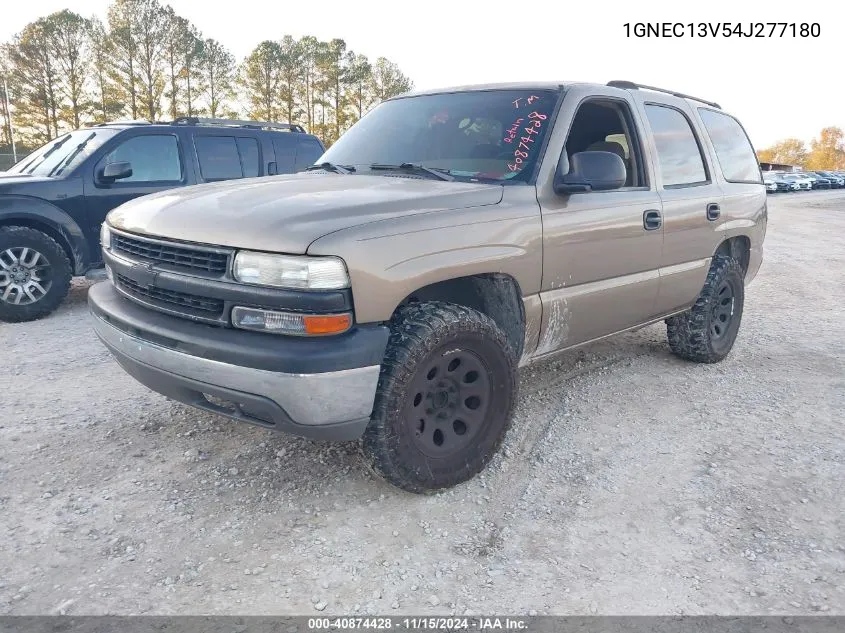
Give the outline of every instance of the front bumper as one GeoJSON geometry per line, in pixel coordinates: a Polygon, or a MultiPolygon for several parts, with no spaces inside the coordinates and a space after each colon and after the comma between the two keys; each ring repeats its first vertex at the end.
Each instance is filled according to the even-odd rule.
{"type": "Polygon", "coordinates": [[[177,401],[238,420],[307,437],[339,441],[355,439],[361,435],[369,422],[378,382],[380,365],[389,333],[386,327],[359,328],[345,335],[304,339],[226,329],[159,314],[138,306],[120,295],[109,282],[91,286],[88,296],[95,332],[125,371],[147,387],[177,401]]]}

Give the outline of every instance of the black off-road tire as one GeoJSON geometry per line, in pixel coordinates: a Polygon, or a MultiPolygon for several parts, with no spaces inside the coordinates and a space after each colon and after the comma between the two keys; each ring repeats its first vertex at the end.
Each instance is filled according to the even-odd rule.
{"type": "MultiPolygon", "coordinates": [[[[11,293],[8,301],[2,299],[5,289],[0,286],[0,321],[9,322],[23,322],[36,320],[50,314],[62,303],[68,292],[72,275],[71,263],[62,247],[51,237],[35,229],[21,226],[0,227],[0,258],[4,258],[4,251],[24,248],[39,252],[47,262],[47,266],[42,268],[40,274],[46,275],[49,283],[45,294],[39,296],[36,301],[22,305],[13,304],[11,293]]],[[[6,270],[4,274],[10,274],[6,270]]]]}
{"type": "Polygon", "coordinates": [[[672,352],[682,358],[699,363],[715,363],[724,359],[731,351],[740,327],[744,304],[744,276],[740,264],[733,258],[723,255],[716,255],[713,259],[703,288],[693,307],[686,312],[666,319],[668,340],[672,352]]]}
{"type": "Polygon", "coordinates": [[[485,467],[498,449],[510,424],[517,393],[516,356],[505,334],[488,316],[466,307],[440,302],[426,302],[408,306],[399,311],[391,323],[391,334],[382,368],[372,418],[363,436],[362,447],[368,463],[377,474],[393,485],[412,493],[427,494],[468,481],[485,467]]]}

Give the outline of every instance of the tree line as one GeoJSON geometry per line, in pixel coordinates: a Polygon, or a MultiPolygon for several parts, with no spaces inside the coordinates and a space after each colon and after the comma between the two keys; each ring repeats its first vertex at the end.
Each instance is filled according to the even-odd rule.
{"type": "Polygon", "coordinates": [[[840,127],[828,127],[821,130],[818,138],[811,140],[808,148],[804,141],[796,138],[788,138],[778,142],[772,146],[758,151],[758,158],[760,162],[784,164],[796,166],[811,170],[840,170],[845,169],[845,133],[840,127]]]}
{"type": "Polygon", "coordinates": [[[411,90],[414,85],[395,64],[382,56],[373,61],[349,49],[343,39],[321,41],[311,35],[296,39],[289,35],[259,43],[240,64],[221,41],[204,37],[191,22],[157,0],[115,0],[108,8],[106,21],[65,10],[34,20],[0,48],[0,115],[3,128],[0,145],[11,145],[13,128],[16,143],[32,148],[88,123],[122,119],[171,120],[181,116],[203,116],[278,121],[302,124],[308,131],[319,136],[327,147],[380,100],[411,90]],[[8,100],[12,105],[13,127],[3,90],[3,77],[8,85],[8,100]]]}

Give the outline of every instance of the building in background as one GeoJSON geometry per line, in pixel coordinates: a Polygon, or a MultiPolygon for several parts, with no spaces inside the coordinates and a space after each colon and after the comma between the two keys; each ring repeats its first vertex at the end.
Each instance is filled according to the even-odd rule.
{"type": "Polygon", "coordinates": [[[802,170],[800,167],[792,165],[762,162],[760,162],[760,166],[762,171],[777,171],[794,172],[802,170]]]}

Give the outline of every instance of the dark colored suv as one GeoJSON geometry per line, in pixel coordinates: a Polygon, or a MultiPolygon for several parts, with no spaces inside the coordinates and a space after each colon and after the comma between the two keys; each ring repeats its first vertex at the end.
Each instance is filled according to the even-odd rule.
{"type": "Polygon", "coordinates": [[[33,320],[49,314],[65,299],[72,275],[82,275],[103,265],[99,239],[100,226],[109,211],[131,199],[163,190],[209,182],[293,173],[313,164],[325,150],[319,139],[293,124],[182,117],[170,123],[116,122],[80,129],[53,140],[0,174],[0,321],[16,322],[33,320]]]}

